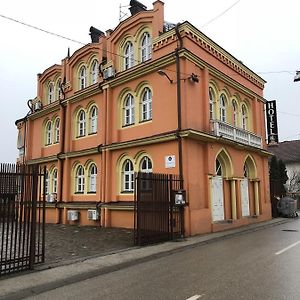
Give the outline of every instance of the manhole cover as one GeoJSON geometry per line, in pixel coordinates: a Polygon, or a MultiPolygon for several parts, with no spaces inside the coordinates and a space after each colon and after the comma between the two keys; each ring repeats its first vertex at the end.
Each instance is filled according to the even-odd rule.
{"type": "Polygon", "coordinates": [[[285,229],[281,231],[290,232],[298,232],[298,230],[290,229],[285,229]]]}

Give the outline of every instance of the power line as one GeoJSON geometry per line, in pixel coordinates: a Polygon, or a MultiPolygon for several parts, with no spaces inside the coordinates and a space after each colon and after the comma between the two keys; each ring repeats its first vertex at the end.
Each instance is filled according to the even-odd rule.
{"type": "Polygon", "coordinates": [[[278,111],[278,113],[289,115],[297,117],[300,117],[300,115],[298,114],[291,113],[287,112],[278,111]]]}
{"type": "Polygon", "coordinates": [[[62,38],[66,40],[70,41],[83,45],[85,45],[86,44],[79,41],[63,36],[59,34],[54,33],[44,29],[29,24],[15,19],[10,17],[5,16],[1,14],[0,13],[0,17],[20,24],[40,31],[57,37],[62,38]]]}
{"type": "Polygon", "coordinates": [[[202,28],[208,25],[216,20],[222,16],[236,5],[242,0],[238,0],[225,10],[215,17],[201,26],[200,28],[202,28]]]}

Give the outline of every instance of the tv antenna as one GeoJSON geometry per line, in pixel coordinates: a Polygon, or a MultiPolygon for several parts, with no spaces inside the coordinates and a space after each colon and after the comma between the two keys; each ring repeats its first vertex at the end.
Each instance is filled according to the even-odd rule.
{"type": "Polygon", "coordinates": [[[122,6],[120,3],[119,8],[119,22],[121,22],[125,17],[129,16],[128,13],[127,14],[124,10],[124,8],[127,8],[131,5],[128,5],[122,6]]]}

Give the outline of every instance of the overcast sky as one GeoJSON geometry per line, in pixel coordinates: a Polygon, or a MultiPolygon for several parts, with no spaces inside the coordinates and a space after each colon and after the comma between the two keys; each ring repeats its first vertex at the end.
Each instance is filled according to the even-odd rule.
{"type": "MultiPolygon", "coordinates": [[[[264,96],[267,100],[277,100],[279,135],[280,141],[296,139],[300,139],[300,82],[293,83],[295,71],[300,68],[300,36],[299,32],[300,8],[300,1],[296,0],[275,1],[271,0],[187,0],[183,1],[175,0],[165,0],[165,20],[175,23],[187,20],[242,62],[248,67],[266,80],[264,96]],[[233,7],[221,16],[220,14],[236,3],[233,7]]],[[[89,28],[93,26],[103,31],[115,28],[119,22],[120,5],[125,6],[129,4],[130,0],[116,0],[102,1],[98,0],[72,1],[53,0],[49,1],[28,0],[24,1],[17,0],[1,1],[0,10],[0,55],[1,65],[0,80],[0,162],[15,162],[17,154],[16,146],[17,132],[14,124],[15,120],[23,117],[28,113],[27,101],[36,96],[36,75],[55,63],[59,64],[66,55],[69,46],[72,53],[82,46],[80,44],[56,37],[3,18],[5,16],[84,43],[90,43],[89,28]]],[[[150,10],[153,0],[141,0],[150,10]]],[[[128,13],[128,8],[123,6],[122,11],[128,13]]]]}

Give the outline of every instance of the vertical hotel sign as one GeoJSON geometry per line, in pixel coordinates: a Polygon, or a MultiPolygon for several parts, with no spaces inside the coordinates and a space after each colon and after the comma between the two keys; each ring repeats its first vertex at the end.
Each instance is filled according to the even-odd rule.
{"type": "Polygon", "coordinates": [[[266,106],[266,110],[267,128],[268,140],[268,144],[273,143],[278,143],[278,133],[277,120],[276,101],[274,100],[272,101],[267,101],[266,106]]]}

